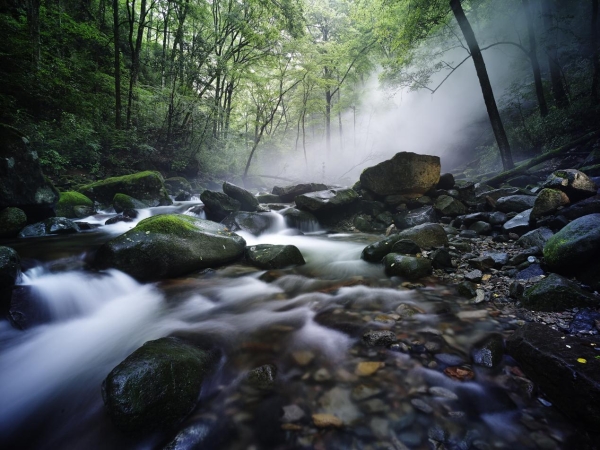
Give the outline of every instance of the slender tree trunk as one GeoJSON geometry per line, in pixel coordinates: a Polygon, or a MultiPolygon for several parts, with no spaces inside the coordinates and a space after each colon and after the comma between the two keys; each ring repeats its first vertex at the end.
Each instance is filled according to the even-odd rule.
{"type": "Polygon", "coordinates": [[[530,60],[533,72],[535,87],[541,117],[546,117],[548,113],[548,109],[544,93],[539,62],[537,55],[537,43],[535,35],[534,21],[529,0],[522,0],[524,10],[525,14],[528,32],[530,60]]]}
{"type": "Polygon", "coordinates": [[[171,9],[171,1],[168,2],[167,10],[164,17],[163,37],[162,48],[162,52],[161,75],[161,86],[163,89],[166,85],[166,64],[167,58],[166,54],[167,50],[168,23],[169,18],[171,9]]]}
{"type": "Polygon", "coordinates": [[[327,154],[330,154],[331,150],[331,109],[332,97],[331,90],[328,88],[325,93],[326,107],[325,106],[326,129],[326,146],[327,154]]]}
{"type": "Polygon", "coordinates": [[[114,69],[115,91],[115,129],[121,129],[121,78],[119,42],[120,40],[119,17],[119,0],[113,0],[113,29],[114,51],[114,69]]]}
{"type": "Polygon", "coordinates": [[[29,35],[31,43],[31,54],[34,67],[36,71],[39,69],[41,58],[40,26],[40,0],[27,0],[27,22],[29,31],[29,35]]]}
{"type": "Polygon", "coordinates": [[[339,136],[339,140],[340,150],[343,151],[343,127],[342,122],[341,101],[341,95],[340,80],[338,75],[338,89],[337,93],[338,111],[338,116],[339,136]]]}
{"type": "Polygon", "coordinates": [[[600,78],[600,42],[598,28],[598,24],[599,0],[592,0],[592,7],[591,34],[593,50],[592,56],[593,60],[593,76],[591,94],[593,104],[596,105],[600,102],[599,96],[600,78]]]}
{"type": "Polygon", "coordinates": [[[548,55],[548,61],[552,90],[555,101],[557,107],[564,108],[569,105],[569,101],[562,79],[560,66],[558,62],[558,55],[556,43],[556,36],[553,30],[552,18],[553,16],[552,0],[542,0],[542,13],[546,30],[546,51],[548,55]]]}
{"type": "Polygon", "coordinates": [[[144,30],[146,23],[146,16],[148,12],[146,9],[147,0],[141,0],[140,9],[139,21],[137,24],[137,31],[135,41],[133,39],[135,20],[135,2],[132,2],[131,9],[129,12],[130,29],[129,34],[129,40],[132,56],[132,60],[130,72],[130,83],[128,96],[127,115],[126,120],[127,128],[130,128],[132,123],[132,115],[134,92],[139,75],[140,65],[140,59],[144,30]]]}
{"type": "Polygon", "coordinates": [[[508,170],[514,167],[510,147],[497,106],[485,64],[481,51],[473,31],[462,7],[460,0],[450,0],[450,5],[461,30],[469,47],[471,54],[480,83],[484,99],[489,117],[499,149],[504,169],[508,170]]]}

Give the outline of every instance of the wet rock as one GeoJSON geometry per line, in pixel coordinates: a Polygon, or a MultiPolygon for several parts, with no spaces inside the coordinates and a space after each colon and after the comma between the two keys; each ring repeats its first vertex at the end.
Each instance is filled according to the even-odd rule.
{"type": "Polygon", "coordinates": [[[471,259],[468,262],[470,267],[484,271],[493,268],[495,265],[495,259],[488,255],[483,256],[471,259]]]}
{"type": "Polygon", "coordinates": [[[230,232],[221,224],[185,215],[165,214],[150,217],[139,222],[136,227],[102,245],[96,254],[95,265],[99,268],[117,268],[140,280],[152,280],[180,276],[191,272],[224,264],[240,258],[244,254],[245,242],[240,236],[230,232]]]}
{"type": "Polygon", "coordinates": [[[596,358],[598,352],[585,341],[575,337],[567,336],[544,325],[537,323],[528,323],[515,331],[507,340],[507,352],[518,361],[525,374],[535,382],[554,405],[579,425],[592,432],[596,432],[600,426],[600,364],[600,360],[596,358]]]}
{"type": "Polygon", "coordinates": [[[361,384],[353,388],[351,395],[353,400],[360,401],[368,399],[380,394],[383,391],[379,388],[361,384]]]}
{"type": "Polygon", "coordinates": [[[374,331],[369,331],[362,335],[362,339],[365,344],[372,347],[377,346],[381,346],[386,347],[398,341],[394,332],[386,330],[376,330],[374,331]]]}
{"type": "Polygon", "coordinates": [[[466,281],[471,281],[469,282],[477,283],[481,282],[483,275],[481,270],[476,269],[465,274],[464,277],[466,281]]]}
{"type": "Polygon", "coordinates": [[[266,213],[246,212],[240,211],[229,215],[220,222],[233,232],[242,231],[258,236],[277,224],[278,217],[272,213],[266,213]]]}
{"type": "Polygon", "coordinates": [[[450,252],[445,248],[441,248],[437,249],[431,253],[430,257],[432,264],[435,269],[440,269],[453,268],[450,252]]]}
{"type": "Polygon", "coordinates": [[[292,266],[305,264],[305,260],[297,247],[292,245],[282,245],[261,244],[253,246],[247,247],[245,253],[249,263],[259,268],[268,270],[271,269],[279,269],[292,266]]]}
{"type": "Polygon", "coordinates": [[[365,327],[365,323],[359,315],[356,315],[343,311],[326,310],[318,313],[314,318],[315,322],[323,326],[340,331],[351,336],[359,336],[365,327]]]}
{"type": "Polygon", "coordinates": [[[112,205],[117,213],[121,213],[126,210],[131,210],[147,208],[150,206],[147,204],[134,198],[124,194],[119,193],[114,196],[112,201],[112,205]]]}
{"type": "Polygon", "coordinates": [[[503,197],[499,198],[496,204],[496,209],[502,212],[507,213],[513,212],[520,213],[526,210],[533,208],[536,198],[535,196],[523,195],[510,195],[512,196],[503,197]]]}
{"type": "Polygon", "coordinates": [[[394,223],[398,229],[404,229],[427,223],[437,223],[437,215],[434,208],[430,206],[426,206],[416,209],[403,211],[393,216],[394,223]]]}
{"type": "Polygon", "coordinates": [[[273,388],[276,382],[277,373],[278,371],[276,366],[272,364],[266,364],[250,371],[247,375],[245,380],[248,385],[256,389],[263,390],[269,390],[273,388]]]}
{"type": "Polygon", "coordinates": [[[461,238],[468,239],[476,239],[478,238],[478,234],[476,231],[470,230],[463,230],[459,233],[459,237],[461,238]]]}
{"type": "Polygon", "coordinates": [[[164,180],[164,185],[167,190],[168,194],[175,196],[181,191],[192,192],[193,189],[191,185],[188,180],[182,177],[172,177],[164,180]]]}
{"type": "Polygon", "coordinates": [[[10,305],[12,288],[20,275],[20,259],[18,253],[12,248],[4,246],[0,246],[0,311],[4,312],[9,309],[10,305]]]}
{"type": "Polygon", "coordinates": [[[0,238],[15,238],[21,230],[27,225],[27,217],[24,211],[15,207],[8,207],[0,211],[0,238]]]}
{"type": "Polygon", "coordinates": [[[76,223],[69,219],[60,217],[52,217],[41,222],[27,226],[19,233],[19,237],[23,238],[28,237],[40,237],[48,235],[76,233],[80,231],[79,227],[76,223]]]}
{"type": "Polygon", "coordinates": [[[480,193],[476,196],[478,201],[482,201],[487,200],[492,202],[492,206],[501,198],[510,196],[515,195],[519,192],[519,189],[514,187],[504,187],[506,188],[493,189],[480,193]]]}
{"type": "Polygon", "coordinates": [[[291,185],[283,187],[279,187],[277,186],[272,189],[272,194],[277,196],[284,202],[288,203],[293,202],[296,196],[302,195],[311,192],[315,192],[325,190],[328,188],[325,184],[317,183],[308,183],[304,184],[291,185]]]}
{"type": "Polygon", "coordinates": [[[102,396],[109,415],[116,427],[125,432],[138,433],[159,429],[168,428],[178,423],[194,409],[203,379],[215,366],[217,359],[214,353],[198,349],[175,338],[162,338],[157,340],[147,342],[114,368],[102,383],[102,396]]]}
{"type": "Polygon", "coordinates": [[[273,194],[258,194],[260,195],[255,196],[259,203],[284,203],[281,197],[278,196],[273,194]]]}
{"type": "Polygon", "coordinates": [[[83,186],[77,190],[92,200],[96,201],[103,205],[110,205],[116,194],[121,193],[139,200],[151,206],[171,205],[172,202],[163,183],[163,177],[157,172],[147,171],[123,176],[110,178],[83,186]]]}
{"type": "Polygon", "coordinates": [[[289,405],[283,406],[284,414],[281,420],[285,423],[290,423],[297,422],[304,418],[306,414],[305,414],[304,410],[297,405],[293,404],[289,405]]]}
{"type": "Polygon", "coordinates": [[[425,258],[419,258],[392,253],[390,253],[384,257],[383,261],[385,267],[385,271],[388,276],[399,276],[407,279],[413,281],[431,274],[432,272],[432,266],[431,261],[425,258]]]}
{"type": "Polygon", "coordinates": [[[179,202],[186,201],[190,201],[192,197],[192,195],[189,191],[185,191],[181,190],[175,196],[174,200],[179,202]]]}
{"type": "Polygon", "coordinates": [[[504,341],[502,335],[495,333],[484,338],[472,346],[470,353],[473,363],[480,366],[490,368],[497,367],[502,361],[504,354],[504,341]]]}
{"type": "Polygon", "coordinates": [[[447,195],[440,195],[437,199],[434,205],[435,210],[440,214],[444,216],[456,216],[465,214],[467,210],[466,206],[459,200],[447,195]]]}
{"type": "Polygon", "coordinates": [[[504,266],[508,264],[509,256],[507,253],[499,252],[485,252],[485,255],[493,259],[494,263],[493,267],[499,269],[504,266]]]}
{"type": "Polygon", "coordinates": [[[209,190],[205,190],[201,195],[200,198],[204,205],[204,209],[207,219],[217,222],[219,222],[226,218],[230,214],[240,211],[241,206],[240,202],[223,193],[209,190]]]}
{"type": "Polygon", "coordinates": [[[584,216],[591,214],[600,213],[600,195],[595,195],[597,196],[591,197],[573,204],[565,208],[560,211],[560,215],[571,221],[584,216]]]}
{"type": "Polygon", "coordinates": [[[531,220],[536,220],[541,217],[555,213],[559,208],[568,205],[570,202],[569,197],[563,192],[559,190],[545,188],[539,192],[535,200],[531,214],[531,220]]]}
{"type": "Polygon", "coordinates": [[[557,189],[566,193],[569,198],[573,201],[581,200],[585,198],[596,196],[598,188],[594,182],[585,174],[575,169],[565,169],[556,171],[550,175],[544,184],[545,188],[557,189]]]}
{"type": "Polygon", "coordinates": [[[287,226],[298,229],[304,232],[311,232],[319,230],[319,224],[316,217],[308,211],[302,211],[295,208],[287,208],[280,213],[284,218],[286,222],[287,226]]]}
{"type": "Polygon", "coordinates": [[[550,275],[525,291],[521,300],[522,305],[527,308],[538,311],[563,311],[569,308],[577,307],[594,306],[596,307],[600,305],[600,299],[581,289],[578,284],[556,274],[550,274],[550,275]]]}
{"type": "Polygon", "coordinates": [[[318,428],[341,428],[343,425],[343,421],[334,415],[330,414],[313,414],[312,417],[314,425],[318,428]]]}
{"type": "Polygon", "coordinates": [[[479,235],[485,235],[489,234],[492,230],[492,226],[489,223],[481,221],[478,221],[469,226],[469,230],[475,232],[479,235]]]}
{"type": "Polygon", "coordinates": [[[436,156],[423,155],[407,152],[399,152],[391,159],[364,170],[360,177],[361,186],[366,189],[378,195],[411,194],[424,194],[435,186],[440,178],[440,159],[436,156]]]}
{"type": "Polygon", "coordinates": [[[476,289],[476,284],[470,281],[463,281],[457,285],[457,290],[459,294],[460,295],[466,298],[470,299],[476,297],[477,294],[476,289]]]}
{"type": "Polygon", "coordinates": [[[321,191],[313,192],[300,195],[295,198],[295,202],[298,209],[311,212],[313,214],[318,215],[324,212],[339,209],[351,204],[358,200],[358,194],[352,189],[330,189],[321,191]]]}
{"type": "Polygon", "coordinates": [[[94,211],[94,206],[93,201],[81,193],[73,191],[68,191],[66,192],[61,192],[58,203],[55,207],[56,216],[69,218],[71,219],[76,218],[80,218],[88,216],[94,211]],[[86,208],[84,212],[90,212],[90,214],[82,215],[77,208],[81,208],[82,207],[86,208]]]}
{"type": "Polygon", "coordinates": [[[503,228],[504,233],[512,233],[516,234],[520,236],[524,234],[530,230],[530,216],[532,209],[528,209],[516,215],[511,219],[504,223],[503,228]]]}
{"type": "Polygon", "coordinates": [[[554,234],[549,228],[541,227],[524,234],[515,242],[519,245],[524,248],[537,247],[541,250],[543,249],[546,243],[554,234]]]}
{"type": "Polygon", "coordinates": [[[502,212],[498,211],[494,211],[496,212],[491,213],[488,220],[491,225],[502,225],[507,222],[508,218],[506,214],[502,212]]]}
{"type": "Polygon", "coordinates": [[[593,332],[594,334],[599,331],[600,317],[600,312],[589,308],[581,308],[577,313],[573,319],[570,325],[568,330],[569,334],[584,333],[588,333],[593,332]]]}
{"type": "Polygon", "coordinates": [[[397,253],[407,255],[415,255],[421,252],[420,247],[412,241],[407,239],[401,239],[393,244],[391,251],[393,253],[397,253]]]}
{"type": "Polygon", "coordinates": [[[528,261],[528,257],[541,255],[541,249],[536,246],[535,247],[531,247],[524,250],[511,257],[507,263],[511,266],[518,266],[524,262],[528,261]]]}
{"type": "Polygon", "coordinates": [[[385,366],[385,363],[381,362],[374,362],[368,361],[366,362],[361,362],[356,366],[355,373],[356,375],[364,377],[371,376],[385,366]]]}
{"type": "MultiPolygon", "coordinates": [[[[353,226],[358,230],[362,232],[370,232],[375,231],[376,225],[373,220],[373,218],[369,216],[364,214],[360,214],[354,218],[353,222],[353,226]]],[[[382,225],[381,227],[383,230],[384,228],[382,225]]]]}
{"type": "Polygon", "coordinates": [[[445,174],[441,174],[438,182],[436,188],[439,189],[448,190],[453,188],[455,184],[455,180],[453,175],[450,173],[443,173],[445,174]]]}
{"type": "Polygon", "coordinates": [[[509,296],[514,299],[520,299],[525,289],[523,285],[517,281],[514,281],[510,284],[509,289],[509,296]]]}
{"type": "Polygon", "coordinates": [[[196,421],[182,430],[165,446],[163,450],[190,450],[202,448],[222,448],[227,438],[231,433],[224,429],[217,420],[207,418],[203,418],[196,421]]]}
{"type": "Polygon", "coordinates": [[[526,268],[520,271],[515,275],[515,279],[520,280],[526,280],[544,275],[545,275],[545,272],[539,264],[531,264],[526,268]]]}
{"type": "Polygon", "coordinates": [[[420,225],[404,230],[397,234],[398,240],[403,239],[413,240],[421,249],[429,249],[444,246],[448,244],[448,238],[442,226],[438,224],[429,223],[420,225]]]}
{"type": "Polygon", "coordinates": [[[411,403],[414,408],[426,414],[430,414],[433,412],[433,408],[427,402],[422,399],[418,398],[413,398],[415,399],[411,399],[411,403]]]}
{"type": "Polygon", "coordinates": [[[119,214],[107,220],[103,223],[106,225],[110,225],[115,224],[121,222],[133,222],[132,218],[123,214],[119,214]]]}
{"type": "Polygon", "coordinates": [[[223,192],[230,197],[236,200],[240,203],[240,210],[242,211],[253,212],[257,210],[259,205],[258,199],[251,193],[245,189],[234,184],[227,182],[223,182],[223,192]]]}
{"type": "Polygon", "coordinates": [[[326,392],[319,398],[318,402],[321,408],[322,412],[333,415],[346,424],[349,424],[358,419],[361,415],[360,411],[351,399],[350,390],[339,387],[334,387],[334,388],[326,392]]]}

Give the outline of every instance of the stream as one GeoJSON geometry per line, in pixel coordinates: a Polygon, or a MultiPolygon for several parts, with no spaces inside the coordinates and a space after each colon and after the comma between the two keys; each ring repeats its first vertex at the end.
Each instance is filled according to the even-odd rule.
{"type": "MultiPolygon", "coordinates": [[[[134,223],[117,223],[72,235],[2,241],[20,254],[24,270],[15,294],[23,313],[12,316],[19,329],[7,320],[0,321],[0,448],[29,449],[165,449],[264,449],[473,449],[573,449],[571,440],[578,433],[536,390],[507,355],[499,368],[490,369],[473,366],[468,352],[477,341],[495,331],[505,335],[519,326],[518,318],[497,314],[494,305],[472,305],[429,277],[413,290],[399,279],[386,277],[381,266],[360,260],[361,249],[381,236],[362,234],[329,234],[315,230],[315,224],[306,224],[305,233],[288,228],[278,212],[276,225],[259,237],[239,231],[248,244],[293,244],[301,250],[307,264],[293,269],[264,271],[240,263],[158,283],[142,284],[116,269],[93,273],[85,265],[99,245],[135,226],[137,221],[154,214],[185,213],[199,202],[180,202],[172,206],[144,209],[134,223]],[[114,428],[103,407],[100,385],[111,370],[144,342],[170,335],[219,347],[222,355],[218,368],[203,384],[197,409],[174,431],[139,437],[125,436],[114,428]],[[269,363],[277,368],[274,386],[259,390],[245,383],[248,371],[269,363]],[[365,346],[360,337],[368,330],[392,330],[399,341],[389,348],[365,346]],[[333,414],[344,423],[341,428],[315,428],[312,414],[333,414]],[[444,369],[460,367],[475,377],[452,379],[444,369]]],[[[108,212],[81,220],[99,225],[114,214],[108,212]]]]}

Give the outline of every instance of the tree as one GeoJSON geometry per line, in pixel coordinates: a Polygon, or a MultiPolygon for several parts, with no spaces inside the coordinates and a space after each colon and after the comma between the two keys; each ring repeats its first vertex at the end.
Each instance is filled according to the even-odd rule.
{"type": "Polygon", "coordinates": [[[544,93],[540,67],[537,55],[537,42],[535,34],[535,30],[532,11],[531,10],[531,5],[529,0],[522,0],[523,8],[526,19],[529,44],[529,57],[533,72],[536,94],[537,98],[541,117],[546,117],[548,113],[548,109],[544,93]]]}
{"type": "Polygon", "coordinates": [[[546,50],[548,58],[548,62],[552,91],[555,101],[557,107],[564,108],[569,105],[569,100],[563,82],[558,58],[557,39],[557,33],[556,28],[553,23],[554,17],[554,9],[553,0],[542,0],[542,10],[544,22],[546,30],[546,50]]]}
{"type": "Polygon", "coordinates": [[[121,112],[122,108],[121,103],[121,73],[120,50],[119,46],[120,42],[120,29],[119,6],[119,0],[113,0],[112,4],[113,12],[113,38],[114,60],[114,84],[115,106],[115,127],[117,130],[121,128],[121,112]]]}
{"type": "Polygon", "coordinates": [[[599,97],[600,79],[600,34],[598,30],[598,24],[599,2],[598,0],[592,0],[591,31],[592,54],[593,80],[592,79],[591,93],[592,103],[596,106],[600,101],[599,97]]]}

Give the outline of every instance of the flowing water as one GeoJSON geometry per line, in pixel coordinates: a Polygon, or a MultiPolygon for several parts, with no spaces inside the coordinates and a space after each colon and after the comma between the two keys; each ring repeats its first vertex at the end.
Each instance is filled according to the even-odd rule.
{"type": "MultiPolygon", "coordinates": [[[[4,243],[17,249],[26,268],[16,292],[21,300],[11,322],[0,320],[0,447],[54,449],[160,449],[175,438],[172,448],[259,449],[305,449],[546,448],[570,448],[569,438],[577,433],[544,399],[539,399],[508,356],[497,370],[470,366],[469,348],[488,333],[509,331],[517,327],[516,319],[468,312],[482,309],[455,297],[448,288],[428,283],[417,289],[403,288],[402,280],[386,278],[381,267],[360,260],[360,252],[378,236],[324,234],[312,224],[305,224],[306,235],[288,228],[278,214],[275,227],[259,237],[241,233],[249,245],[264,243],[297,245],[308,264],[292,269],[265,272],[239,264],[152,284],[141,284],[117,270],[92,272],[85,263],[100,244],[134,226],[136,222],[115,224],[69,236],[23,239],[4,243]],[[174,431],[141,437],[124,436],[114,429],[103,407],[99,386],[110,370],[146,341],[171,335],[220,348],[222,356],[218,369],[204,382],[197,409],[174,431]],[[400,342],[389,349],[367,347],[359,339],[363,332],[378,329],[393,330],[400,342]],[[267,389],[255,389],[245,381],[249,371],[267,363],[277,367],[275,384],[267,389]],[[317,413],[333,414],[344,422],[340,429],[316,429],[310,416],[317,413]],[[442,372],[447,367],[461,367],[474,373],[474,379],[455,380],[442,372]]],[[[188,213],[194,202],[143,210],[138,219],[161,213],[188,213]]],[[[100,225],[113,214],[106,212],[83,220],[100,225]]]]}

